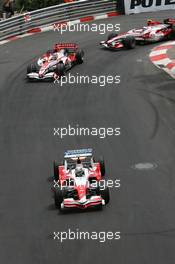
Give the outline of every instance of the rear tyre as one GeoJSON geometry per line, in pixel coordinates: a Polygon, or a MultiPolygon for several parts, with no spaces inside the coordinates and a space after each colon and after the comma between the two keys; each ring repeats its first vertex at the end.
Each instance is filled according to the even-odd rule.
{"type": "Polygon", "coordinates": [[[101,175],[104,176],[105,176],[105,162],[103,157],[101,157],[99,161],[100,165],[101,175]]]}
{"type": "Polygon", "coordinates": [[[47,50],[46,54],[49,55],[53,54],[53,50],[47,50]]]}
{"type": "Polygon", "coordinates": [[[54,199],[56,208],[61,209],[61,205],[63,201],[63,194],[61,189],[59,188],[57,188],[54,193],[54,199]]]}
{"type": "Polygon", "coordinates": [[[113,38],[118,36],[118,34],[114,33],[110,33],[108,36],[107,40],[109,41],[110,40],[113,38]]]}
{"type": "Polygon", "coordinates": [[[59,180],[59,165],[55,160],[53,163],[54,177],[54,179],[57,183],[59,180]]]}
{"type": "Polygon", "coordinates": [[[108,187],[105,187],[105,189],[101,189],[100,191],[102,199],[106,200],[105,201],[105,204],[108,204],[110,200],[110,196],[109,189],[108,187]]]}
{"type": "Polygon", "coordinates": [[[123,44],[125,48],[130,49],[134,49],[136,45],[136,41],[134,37],[132,36],[125,36],[127,37],[123,40],[123,44]]]}
{"type": "Polygon", "coordinates": [[[84,61],[84,51],[82,50],[80,50],[76,52],[76,60],[78,64],[82,64],[84,61]]]}
{"type": "Polygon", "coordinates": [[[175,25],[172,25],[172,33],[171,31],[170,39],[174,40],[175,38],[175,25]]]}

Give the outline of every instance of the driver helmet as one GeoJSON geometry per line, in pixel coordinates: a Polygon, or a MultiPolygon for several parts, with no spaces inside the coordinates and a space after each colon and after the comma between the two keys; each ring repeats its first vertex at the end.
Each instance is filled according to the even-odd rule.
{"type": "Polygon", "coordinates": [[[67,56],[67,49],[60,49],[59,54],[63,56],[67,56]]]}
{"type": "Polygon", "coordinates": [[[50,60],[57,60],[58,56],[57,53],[53,53],[50,58],[50,60]]]}
{"type": "MultiPolygon", "coordinates": [[[[84,174],[83,165],[80,163],[77,163],[76,167],[75,172],[76,177],[82,177],[84,174]]],[[[78,162],[78,160],[76,161],[78,162]]]]}
{"type": "Polygon", "coordinates": [[[161,23],[157,21],[151,20],[153,19],[148,19],[147,21],[147,25],[150,26],[160,25],[161,23]]]}
{"type": "Polygon", "coordinates": [[[148,19],[147,22],[148,27],[149,26],[153,24],[153,20],[152,19],[148,19]]]}

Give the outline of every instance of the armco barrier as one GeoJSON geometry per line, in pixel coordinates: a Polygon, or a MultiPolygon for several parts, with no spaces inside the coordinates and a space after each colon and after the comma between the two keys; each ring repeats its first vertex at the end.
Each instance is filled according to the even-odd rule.
{"type": "Polygon", "coordinates": [[[108,13],[116,11],[116,0],[83,0],[85,1],[80,1],[64,4],[54,6],[38,10],[14,17],[0,22],[0,41],[7,39],[12,38],[17,35],[20,35],[29,32],[38,32],[41,27],[53,25],[55,23],[59,23],[71,21],[74,21],[83,17],[90,17],[97,14],[101,14],[108,13]]]}

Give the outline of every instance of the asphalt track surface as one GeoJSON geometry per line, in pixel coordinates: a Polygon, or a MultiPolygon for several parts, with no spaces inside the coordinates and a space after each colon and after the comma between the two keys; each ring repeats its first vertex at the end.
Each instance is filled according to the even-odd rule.
{"type": "MultiPolygon", "coordinates": [[[[175,164],[174,160],[175,152],[175,101],[174,82],[169,76],[152,65],[148,56],[150,51],[155,45],[137,47],[135,50],[116,52],[105,51],[99,48],[98,44],[105,36],[90,32],[70,34],[66,33],[61,37],[57,32],[47,32],[1,46],[0,59],[0,70],[1,74],[0,85],[0,147],[1,151],[0,160],[0,173],[1,177],[0,192],[0,262],[6,264],[57,263],[97,263],[144,264],[175,264],[174,242],[175,236],[175,164]],[[103,211],[65,214],[60,214],[54,208],[50,190],[51,184],[49,180],[51,163],[55,158],[60,160],[65,149],[79,148],[82,147],[94,147],[97,156],[104,154],[106,161],[108,178],[113,179],[121,179],[121,190],[111,189],[111,203],[103,211]],[[86,55],[85,63],[73,69],[72,73],[95,75],[105,74],[121,75],[121,84],[98,87],[94,85],[67,85],[60,87],[51,83],[26,83],[25,78],[26,67],[35,57],[40,55],[57,41],[77,41],[85,51],[86,55]],[[53,127],[66,127],[69,123],[73,125],[78,124],[83,127],[121,127],[122,133],[120,137],[109,137],[102,139],[95,137],[66,137],[62,140],[53,136],[53,127]],[[53,240],[53,231],[68,231],[68,227],[72,230],[89,231],[121,231],[121,239],[100,243],[96,241],[66,241],[62,244],[57,240],[53,240]],[[135,164],[149,162],[158,165],[154,170],[137,170],[132,168],[135,164]]],[[[141,14],[134,16],[123,16],[101,21],[97,23],[121,23],[122,31],[143,24],[147,18],[164,18],[173,16],[174,12],[168,12],[141,14]]]]}

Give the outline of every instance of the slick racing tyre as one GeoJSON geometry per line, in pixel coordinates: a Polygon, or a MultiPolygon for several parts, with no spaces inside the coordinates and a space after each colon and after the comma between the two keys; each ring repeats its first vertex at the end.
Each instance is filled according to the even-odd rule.
{"type": "Polygon", "coordinates": [[[56,208],[61,209],[61,204],[63,201],[63,194],[61,189],[59,188],[57,188],[54,193],[54,199],[56,208]]]}
{"type": "Polygon", "coordinates": [[[65,74],[65,65],[63,63],[59,63],[56,65],[55,72],[56,74],[60,76],[64,76],[65,74]]]}
{"type": "Polygon", "coordinates": [[[114,33],[110,33],[108,36],[107,40],[109,41],[110,40],[113,38],[118,36],[118,34],[114,33]]]}
{"type": "Polygon", "coordinates": [[[172,25],[172,31],[170,37],[171,40],[175,40],[175,25],[172,25]]]}
{"type": "Polygon", "coordinates": [[[165,19],[163,21],[164,24],[169,24],[169,18],[165,19]]]}
{"type": "Polygon", "coordinates": [[[110,200],[110,196],[109,189],[108,187],[105,187],[105,189],[101,189],[100,192],[102,199],[104,199],[106,205],[107,204],[108,204],[110,200]]]}
{"type": "Polygon", "coordinates": [[[49,55],[53,54],[54,53],[53,50],[47,50],[46,54],[49,55]]]}
{"type": "Polygon", "coordinates": [[[103,157],[101,157],[99,161],[100,165],[100,169],[102,177],[103,176],[105,176],[105,162],[103,157]]]}
{"type": "Polygon", "coordinates": [[[82,50],[80,50],[76,52],[76,60],[78,64],[82,64],[84,61],[84,51],[82,50]]]}
{"type": "Polygon", "coordinates": [[[130,49],[134,49],[136,45],[136,41],[134,37],[132,36],[125,36],[127,37],[123,40],[123,44],[125,48],[130,49]]]}
{"type": "Polygon", "coordinates": [[[29,66],[28,64],[27,70],[27,74],[32,73],[34,73],[38,71],[38,68],[36,64],[30,64],[29,66]]]}
{"type": "Polygon", "coordinates": [[[56,182],[59,181],[59,165],[55,160],[53,163],[54,179],[56,182]]]}

